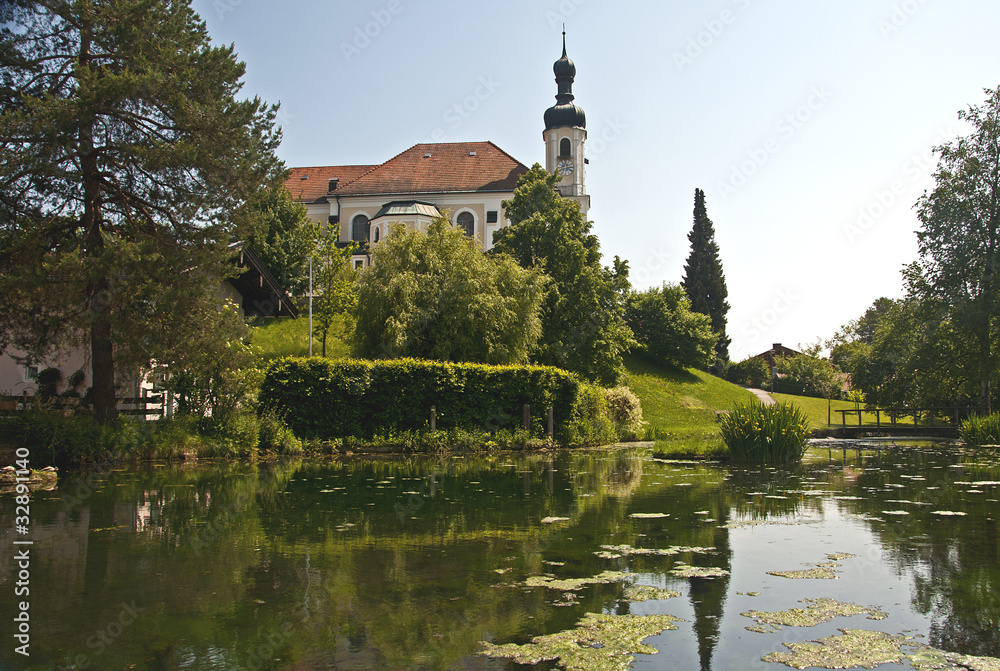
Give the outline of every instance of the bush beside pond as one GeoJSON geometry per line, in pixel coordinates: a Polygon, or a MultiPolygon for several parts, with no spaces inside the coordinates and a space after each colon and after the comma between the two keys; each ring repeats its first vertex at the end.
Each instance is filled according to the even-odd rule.
{"type": "Polygon", "coordinates": [[[974,415],[963,421],[960,431],[960,438],[969,445],[1000,445],[1000,413],[987,416],[974,415]]]}
{"type": "Polygon", "coordinates": [[[531,410],[531,436],[538,438],[546,435],[548,407],[554,408],[554,440],[561,445],[601,444],[616,440],[603,391],[558,368],[534,366],[497,366],[404,359],[381,361],[310,358],[282,358],[269,366],[260,392],[260,407],[276,411],[299,437],[329,440],[349,437],[366,439],[429,429],[432,406],[437,430],[459,429],[489,433],[515,430],[522,426],[522,408],[527,403],[531,410]]]}
{"type": "Polygon", "coordinates": [[[798,461],[802,457],[809,434],[808,420],[797,407],[789,403],[765,405],[756,400],[743,403],[737,403],[729,413],[721,418],[722,435],[733,459],[746,462],[769,463],[798,461]]]}

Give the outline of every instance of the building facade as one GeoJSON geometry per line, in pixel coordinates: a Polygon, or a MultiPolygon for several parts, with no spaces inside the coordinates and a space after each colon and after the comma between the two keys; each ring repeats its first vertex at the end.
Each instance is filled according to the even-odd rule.
{"type": "MultiPolygon", "coordinates": [[[[492,247],[494,232],[510,224],[501,203],[512,197],[518,181],[529,169],[492,142],[419,143],[381,164],[307,167],[293,168],[285,184],[292,197],[306,206],[311,218],[319,224],[338,227],[340,243],[358,242],[360,251],[351,259],[355,268],[371,264],[371,250],[389,231],[392,224],[401,223],[411,230],[423,230],[436,217],[446,213],[452,222],[478,241],[484,252],[492,247]]],[[[562,56],[553,66],[557,86],[556,105],[545,111],[543,138],[545,146],[544,163],[547,171],[560,174],[559,190],[562,195],[578,202],[585,216],[591,205],[585,182],[586,165],[585,144],[587,135],[585,112],[574,103],[572,88],[577,68],[567,56],[564,32],[562,56]]]]}

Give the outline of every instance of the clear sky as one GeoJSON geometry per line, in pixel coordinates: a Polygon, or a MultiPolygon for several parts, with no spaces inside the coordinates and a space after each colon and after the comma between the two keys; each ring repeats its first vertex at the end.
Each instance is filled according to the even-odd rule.
{"type": "Polygon", "coordinates": [[[643,1],[559,0],[489,2],[442,0],[194,0],[216,43],[232,43],[247,66],[245,93],[280,103],[284,138],[279,154],[289,166],[379,164],[420,141],[492,141],[526,165],[543,161],[542,114],[554,101],[553,62],[560,56],[562,23],[566,23],[569,56],[577,65],[576,102],[587,112],[590,212],[608,266],[613,255],[629,260],[636,289],[682,280],[696,187],[705,190],[729,289],[731,352],[734,361],[767,349],[776,341],[792,347],[828,337],[881,296],[901,296],[900,268],[917,258],[914,203],[931,184],[936,162],[930,148],[962,133],[956,112],[986,100],[982,89],[1000,86],[1000,4],[994,0],[708,0],[643,1]]]}

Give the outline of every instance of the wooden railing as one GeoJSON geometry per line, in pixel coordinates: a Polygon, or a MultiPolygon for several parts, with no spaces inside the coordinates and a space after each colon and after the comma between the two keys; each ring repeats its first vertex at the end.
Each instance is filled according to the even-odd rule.
{"type": "MultiPolygon", "coordinates": [[[[30,410],[57,413],[69,416],[80,410],[90,410],[92,406],[84,403],[80,397],[50,396],[35,396],[25,393],[19,396],[0,396],[0,415],[8,415],[30,410]]],[[[145,394],[135,397],[120,397],[116,398],[119,414],[136,416],[142,419],[163,417],[165,410],[163,393],[145,394]]]]}
{"type": "Polygon", "coordinates": [[[964,407],[929,407],[925,408],[860,408],[852,410],[834,410],[842,415],[841,427],[847,428],[847,415],[858,415],[858,427],[871,426],[863,423],[863,414],[875,414],[875,429],[897,428],[897,418],[904,418],[913,417],[913,427],[919,427],[921,418],[925,413],[929,413],[928,420],[923,426],[931,428],[942,427],[949,427],[959,428],[963,414],[967,415],[980,409],[977,408],[964,407]],[[934,423],[941,414],[948,418],[944,423],[934,423]],[[887,416],[889,421],[883,424],[882,417],[883,413],[887,416]]]}

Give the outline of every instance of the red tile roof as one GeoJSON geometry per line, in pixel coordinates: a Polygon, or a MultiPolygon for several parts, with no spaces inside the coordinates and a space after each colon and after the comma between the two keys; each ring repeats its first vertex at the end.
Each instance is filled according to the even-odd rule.
{"type": "Polygon", "coordinates": [[[340,177],[337,195],[388,195],[463,192],[507,192],[515,190],[518,179],[529,169],[491,142],[417,144],[381,165],[370,167],[352,179],[345,178],[351,169],[360,169],[366,166],[347,166],[336,168],[296,168],[286,183],[294,197],[299,192],[305,194],[303,200],[311,202],[325,195],[329,178],[340,177]],[[311,190],[302,188],[306,181],[310,183],[311,190]],[[301,180],[302,174],[309,174],[308,180],[301,180]]]}
{"type": "Polygon", "coordinates": [[[345,184],[355,180],[378,166],[370,165],[351,165],[347,166],[325,166],[292,168],[285,184],[294,199],[300,202],[312,203],[322,199],[328,192],[330,179],[339,178],[338,190],[345,184]]]}

